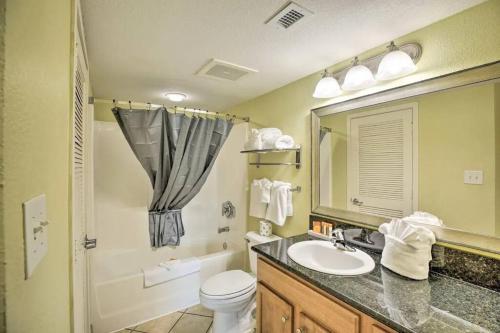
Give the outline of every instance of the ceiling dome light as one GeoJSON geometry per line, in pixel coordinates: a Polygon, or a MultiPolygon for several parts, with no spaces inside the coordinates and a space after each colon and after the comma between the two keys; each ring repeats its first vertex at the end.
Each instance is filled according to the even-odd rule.
{"type": "Polygon", "coordinates": [[[317,84],[314,91],[313,96],[315,98],[332,98],[337,96],[341,94],[341,90],[339,85],[336,79],[330,74],[325,70],[321,79],[317,84]]]}
{"type": "Polygon", "coordinates": [[[342,85],[342,89],[348,91],[352,91],[364,89],[374,85],[376,82],[370,69],[363,65],[359,65],[358,57],[355,57],[353,64],[346,74],[344,81],[342,85]]]}
{"type": "Polygon", "coordinates": [[[180,102],[184,101],[187,97],[188,96],[182,93],[165,93],[164,96],[169,100],[173,102],[180,102]]]}
{"type": "Polygon", "coordinates": [[[378,71],[376,76],[377,80],[390,80],[402,77],[411,73],[416,70],[416,66],[413,61],[411,57],[406,53],[400,50],[399,50],[392,41],[388,47],[390,51],[389,53],[385,55],[379,64],[378,71]]]}

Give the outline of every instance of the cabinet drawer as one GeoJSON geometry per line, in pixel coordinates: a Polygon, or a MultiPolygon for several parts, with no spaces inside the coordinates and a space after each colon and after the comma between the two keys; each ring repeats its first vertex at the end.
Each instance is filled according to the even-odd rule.
{"type": "MultiPolygon", "coordinates": [[[[313,321],[317,327],[327,329],[335,333],[356,333],[360,332],[360,315],[347,308],[331,299],[326,297],[309,287],[272,266],[261,259],[258,259],[258,281],[279,294],[286,295],[287,300],[294,306],[295,315],[295,327],[300,329],[301,319],[301,315],[307,317],[302,317],[303,322],[306,318],[313,321]]],[[[324,332],[320,330],[316,332],[324,332]]]]}

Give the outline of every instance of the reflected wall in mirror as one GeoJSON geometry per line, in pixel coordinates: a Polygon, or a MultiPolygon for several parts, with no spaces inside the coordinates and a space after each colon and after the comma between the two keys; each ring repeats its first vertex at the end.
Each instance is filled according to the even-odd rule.
{"type": "Polygon", "coordinates": [[[431,213],[442,219],[445,227],[490,236],[500,237],[500,82],[494,82],[450,89],[353,110],[320,116],[319,145],[319,206],[338,210],[355,212],[388,218],[407,216],[418,210],[431,213]]]}

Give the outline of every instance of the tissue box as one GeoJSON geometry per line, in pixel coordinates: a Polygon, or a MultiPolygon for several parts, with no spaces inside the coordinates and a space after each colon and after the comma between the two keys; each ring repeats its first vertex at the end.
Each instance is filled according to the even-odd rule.
{"type": "Polygon", "coordinates": [[[270,237],[272,234],[272,226],[271,222],[264,221],[260,221],[260,225],[259,232],[260,235],[266,237],[270,237]]]}

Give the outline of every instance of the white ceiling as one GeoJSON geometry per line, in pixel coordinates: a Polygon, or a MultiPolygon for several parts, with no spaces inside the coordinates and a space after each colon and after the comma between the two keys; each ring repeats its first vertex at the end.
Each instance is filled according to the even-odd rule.
{"type": "Polygon", "coordinates": [[[178,105],[216,110],[221,110],[263,94],[346,59],[480,3],[483,0],[297,0],[296,2],[314,12],[314,16],[289,31],[281,30],[263,23],[285,4],[285,0],[82,0],[86,39],[91,69],[91,79],[94,97],[168,104],[161,94],[168,91],[186,93],[189,97],[187,101],[178,105]],[[213,57],[258,70],[256,74],[250,74],[236,82],[216,80],[195,75],[196,71],[213,57]]]}

